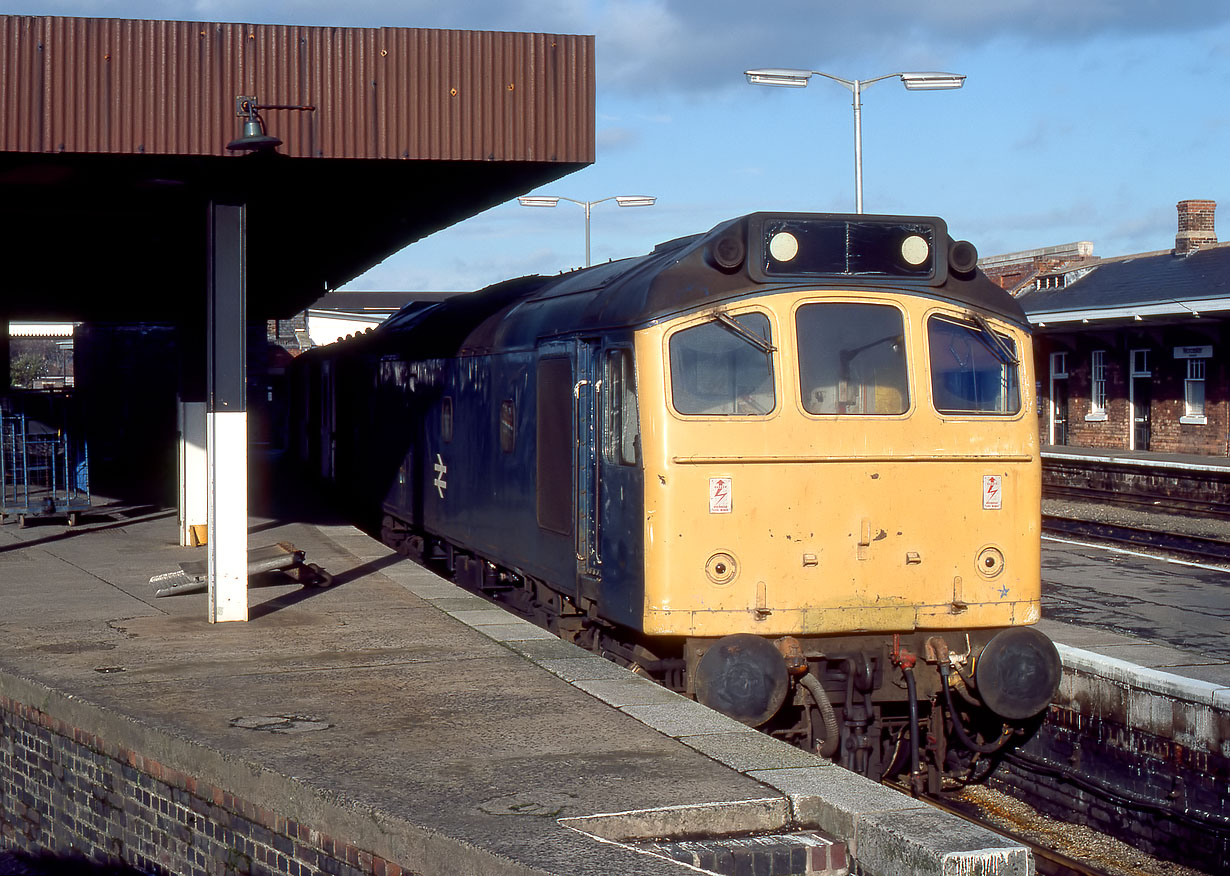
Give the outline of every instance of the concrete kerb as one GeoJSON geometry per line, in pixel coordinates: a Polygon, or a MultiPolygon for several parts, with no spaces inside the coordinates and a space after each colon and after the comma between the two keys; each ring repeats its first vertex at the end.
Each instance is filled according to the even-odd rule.
{"type": "Polygon", "coordinates": [[[826,766],[751,771],[747,774],[787,794],[794,823],[811,826],[831,835],[845,838],[852,858],[857,862],[861,872],[884,874],[910,873],[916,876],[1032,876],[1034,869],[1032,853],[1025,847],[1005,839],[986,829],[966,822],[832,764],[826,766]]]}
{"type": "Polygon", "coordinates": [[[768,832],[792,829],[792,821],[788,802],[779,796],[762,799],[713,803],[630,811],[559,819],[561,825],[596,838],[620,844],[641,842],[649,840],[671,840],[693,836],[722,837],[735,836],[753,832],[768,832]]]}

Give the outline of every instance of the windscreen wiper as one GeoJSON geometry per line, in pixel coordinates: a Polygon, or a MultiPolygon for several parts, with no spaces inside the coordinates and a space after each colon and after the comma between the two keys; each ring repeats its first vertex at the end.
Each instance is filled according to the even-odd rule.
{"type": "Polygon", "coordinates": [[[983,333],[987,336],[1002,362],[1019,367],[1020,361],[1013,348],[1006,343],[991,326],[985,318],[976,312],[971,312],[972,317],[983,333]]]}
{"type": "Polygon", "coordinates": [[[778,349],[766,339],[755,333],[750,331],[724,312],[719,311],[714,314],[714,318],[731,331],[766,354],[774,352],[778,349]]]}

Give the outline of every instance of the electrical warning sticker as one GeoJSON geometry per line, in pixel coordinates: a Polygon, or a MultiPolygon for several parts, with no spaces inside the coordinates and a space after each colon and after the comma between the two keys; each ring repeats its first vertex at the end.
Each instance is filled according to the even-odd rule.
{"type": "Polygon", "coordinates": [[[1002,477],[994,475],[982,477],[982,506],[984,510],[1002,510],[1002,477]]]}
{"type": "Polygon", "coordinates": [[[710,514],[731,513],[732,509],[732,482],[730,478],[718,477],[709,479],[709,510],[710,514]]]}

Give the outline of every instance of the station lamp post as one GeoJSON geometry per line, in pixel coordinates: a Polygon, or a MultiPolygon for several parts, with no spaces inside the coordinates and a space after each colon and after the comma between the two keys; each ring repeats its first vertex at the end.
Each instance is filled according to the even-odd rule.
{"type": "Polygon", "coordinates": [[[589,267],[591,263],[590,224],[591,211],[593,206],[613,199],[621,207],[637,207],[652,206],[657,198],[653,196],[613,196],[593,201],[581,201],[565,197],[553,196],[538,196],[530,195],[517,198],[520,204],[527,207],[554,207],[562,200],[582,206],[584,210],[585,222],[585,267],[589,267]]]}
{"type": "Polygon", "coordinates": [[[861,124],[861,93],[864,88],[882,80],[898,77],[908,90],[944,90],[961,88],[966,77],[961,74],[934,72],[898,72],[863,80],[852,80],[819,71],[781,68],[765,68],[744,71],[748,82],[755,85],[805,87],[813,75],[818,75],[839,83],[852,92],[855,134],[855,169],[856,213],[862,213],[862,147],[861,124]]]}

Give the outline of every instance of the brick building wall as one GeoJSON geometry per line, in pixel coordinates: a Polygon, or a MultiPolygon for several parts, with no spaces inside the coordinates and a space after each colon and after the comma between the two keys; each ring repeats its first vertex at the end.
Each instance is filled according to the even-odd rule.
{"type": "Polygon", "coordinates": [[[1007,290],[1012,290],[1029,277],[1055,270],[1062,266],[1073,264],[1075,260],[1068,257],[1059,258],[1037,257],[1022,263],[991,266],[983,267],[983,271],[994,283],[1007,290]]]}
{"type": "Polygon", "coordinates": [[[1149,393],[1150,432],[1148,445],[1134,448],[1155,452],[1230,456],[1230,324],[1211,320],[1198,331],[1188,326],[1166,326],[1041,333],[1035,336],[1035,352],[1038,381],[1039,436],[1043,444],[1050,442],[1052,391],[1051,369],[1053,353],[1066,353],[1068,410],[1067,445],[1125,450],[1132,446],[1132,394],[1131,359],[1133,350],[1146,350],[1150,376],[1137,384],[1139,391],[1149,393]],[[1174,348],[1188,346],[1211,347],[1212,356],[1204,359],[1204,423],[1185,422],[1188,360],[1175,357],[1174,348]],[[1104,418],[1093,411],[1092,353],[1104,350],[1105,404],[1104,418]]]}
{"type": "Polygon", "coordinates": [[[1073,267],[1097,261],[1093,253],[1093,243],[1085,241],[1071,243],[987,257],[979,260],[979,270],[1003,289],[1014,290],[1025,280],[1056,271],[1061,268],[1073,267]]]}

